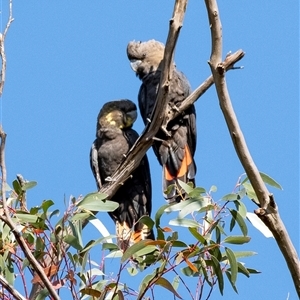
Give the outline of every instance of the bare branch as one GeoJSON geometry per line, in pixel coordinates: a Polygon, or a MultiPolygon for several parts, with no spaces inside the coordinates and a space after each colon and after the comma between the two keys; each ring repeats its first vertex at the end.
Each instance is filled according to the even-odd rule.
{"type": "Polygon", "coordinates": [[[220,106],[226,121],[235,149],[240,160],[254,189],[259,201],[261,208],[255,211],[255,212],[268,227],[271,231],[281,251],[284,256],[292,276],[298,294],[300,297],[300,265],[298,256],[284,225],[279,215],[278,209],[273,197],[266,187],[252,158],[241,130],[231,102],[226,83],[225,76],[225,68],[222,62],[222,28],[216,0],[205,0],[208,13],[211,32],[212,46],[212,51],[209,63],[214,80],[219,100],[220,106]]]}
{"type": "MultiPolygon", "coordinates": [[[[170,112],[169,115],[169,119],[172,120],[176,117],[183,112],[196,101],[214,84],[214,80],[212,75],[209,76],[209,77],[186,98],[176,110],[170,112]]],[[[245,54],[242,50],[238,50],[233,54],[229,54],[223,62],[224,67],[226,71],[231,70],[229,69],[234,69],[234,64],[243,58],[245,54]]]]}
{"type": "Polygon", "coordinates": [[[26,242],[16,227],[10,216],[10,213],[6,201],[6,194],[5,190],[6,184],[6,177],[5,154],[5,147],[6,135],[1,126],[0,128],[0,136],[1,140],[0,149],[0,166],[2,174],[2,181],[1,186],[4,215],[0,215],[0,219],[8,225],[22,250],[24,254],[28,260],[35,271],[39,276],[53,298],[54,299],[58,300],[60,299],[40,264],[37,261],[33,255],[28,247],[26,242]]]}
{"type": "Polygon", "coordinates": [[[261,207],[264,209],[268,209],[272,212],[274,212],[275,208],[269,206],[270,201],[269,198],[270,194],[267,189],[252,158],[241,130],[230,99],[225,78],[225,69],[222,60],[222,29],[217,5],[216,1],[205,0],[208,12],[212,39],[212,51],[209,63],[211,68],[216,87],[217,92],[220,103],[220,106],[223,112],[231,137],[237,153],[252,185],[260,201],[261,207]]]}
{"type": "Polygon", "coordinates": [[[182,24],[187,4],[187,0],[177,0],[175,3],[173,15],[170,24],[169,32],[165,48],[164,57],[162,63],[162,73],[160,81],[160,86],[158,92],[154,109],[152,115],[152,120],[150,124],[148,124],[140,137],[129,152],[126,158],[115,173],[111,182],[103,187],[100,192],[107,194],[111,197],[117,190],[116,187],[126,180],[132,172],[139,164],[146,152],[151,146],[153,142],[153,139],[162,125],[165,118],[165,112],[167,108],[167,99],[169,84],[170,79],[171,81],[171,74],[170,70],[173,63],[174,52],[176,44],[182,24]]]}
{"type": "MultiPolygon", "coordinates": [[[[177,0],[175,3],[173,15],[170,21],[170,26],[163,59],[162,63],[163,69],[160,81],[160,86],[156,100],[156,103],[152,115],[152,122],[148,124],[139,138],[128,153],[126,158],[117,170],[111,181],[104,185],[99,192],[107,194],[109,198],[114,195],[122,183],[124,183],[139,164],[147,151],[151,146],[153,142],[153,139],[163,123],[167,106],[167,99],[170,76],[170,69],[173,63],[174,52],[176,44],[182,24],[187,4],[187,0],[177,0]]],[[[41,288],[35,284],[32,288],[30,299],[34,299],[41,288]]],[[[88,220],[84,220],[82,226],[83,227],[87,226],[88,220]]],[[[46,265],[53,263],[57,263],[52,261],[47,261],[46,265]]],[[[65,245],[67,249],[70,245],[65,245]]]]}
{"type": "Polygon", "coordinates": [[[2,96],[4,85],[6,77],[6,57],[4,45],[5,39],[9,28],[14,19],[12,16],[12,0],[10,0],[9,5],[9,18],[8,20],[3,34],[0,33],[0,54],[2,63],[0,75],[0,97],[2,96]]]}
{"type": "Polygon", "coordinates": [[[26,300],[26,298],[21,295],[14,287],[9,284],[5,278],[1,275],[0,276],[0,282],[3,287],[16,299],[19,300],[26,300]]]}

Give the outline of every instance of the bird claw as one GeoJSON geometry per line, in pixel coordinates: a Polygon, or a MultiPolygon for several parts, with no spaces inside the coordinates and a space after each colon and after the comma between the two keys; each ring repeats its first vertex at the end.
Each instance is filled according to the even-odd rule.
{"type": "Polygon", "coordinates": [[[167,131],[166,125],[162,125],[161,128],[161,130],[167,135],[165,136],[171,137],[172,136],[168,130],[167,131]]]}
{"type": "Polygon", "coordinates": [[[113,179],[113,178],[109,176],[105,178],[105,181],[110,182],[117,181],[113,179]]]}

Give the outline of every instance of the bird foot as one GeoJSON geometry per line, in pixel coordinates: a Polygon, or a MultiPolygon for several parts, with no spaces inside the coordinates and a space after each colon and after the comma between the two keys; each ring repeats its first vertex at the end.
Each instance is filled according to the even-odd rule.
{"type": "Polygon", "coordinates": [[[166,125],[162,125],[161,128],[161,130],[167,135],[165,136],[171,137],[172,136],[168,130],[167,131],[166,125]]]}
{"type": "Polygon", "coordinates": [[[105,178],[106,183],[107,182],[110,182],[117,181],[113,179],[113,178],[109,176],[105,178]]]}

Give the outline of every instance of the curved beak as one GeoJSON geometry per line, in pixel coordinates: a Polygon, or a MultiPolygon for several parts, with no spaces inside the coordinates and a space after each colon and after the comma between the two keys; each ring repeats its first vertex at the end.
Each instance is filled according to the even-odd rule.
{"type": "Polygon", "coordinates": [[[137,70],[142,61],[141,60],[137,60],[134,59],[130,60],[130,64],[133,71],[136,72],[137,72],[137,70]]]}
{"type": "Polygon", "coordinates": [[[129,127],[136,121],[137,117],[137,111],[135,110],[133,111],[129,111],[131,112],[126,113],[126,119],[125,121],[126,127],[129,127]]]}

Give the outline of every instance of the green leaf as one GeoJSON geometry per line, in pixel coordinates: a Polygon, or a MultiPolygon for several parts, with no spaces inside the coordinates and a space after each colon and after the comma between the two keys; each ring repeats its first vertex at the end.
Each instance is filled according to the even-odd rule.
{"type": "Polygon", "coordinates": [[[179,279],[179,275],[178,275],[174,277],[172,284],[173,287],[176,291],[178,289],[180,281],[179,279]]]}
{"type": "Polygon", "coordinates": [[[188,194],[192,192],[194,188],[182,181],[178,179],[178,182],[181,188],[188,194]]]}
{"type": "Polygon", "coordinates": [[[220,249],[220,245],[216,244],[214,241],[210,241],[210,246],[208,250],[210,254],[217,258],[219,262],[220,261],[222,260],[222,255],[220,249]]]}
{"type": "Polygon", "coordinates": [[[237,200],[235,201],[234,202],[234,203],[236,207],[236,208],[240,215],[244,218],[246,218],[247,210],[246,206],[245,205],[242,201],[238,200],[237,200]]]}
{"type": "MultiPolygon", "coordinates": [[[[112,237],[116,237],[114,235],[110,235],[110,236],[103,237],[96,240],[97,241],[92,240],[87,243],[83,249],[82,247],[81,253],[85,252],[89,250],[99,244],[104,243],[109,239],[114,238],[112,237]]],[[[118,247],[114,247],[113,251],[114,250],[119,248],[118,247]]],[[[117,245],[112,244],[115,246],[117,245]]]]}
{"type": "Polygon", "coordinates": [[[247,226],[243,218],[236,210],[230,209],[229,210],[233,218],[238,224],[244,236],[247,236],[248,232],[247,226]]]}
{"type": "Polygon", "coordinates": [[[199,277],[199,272],[195,272],[188,266],[180,269],[182,270],[181,271],[185,276],[190,277],[199,277]]]}
{"type": "Polygon", "coordinates": [[[255,269],[249,268],[247,268],[248,272],[251,274],[259,274],[262,272],[260,271],[255,269]]]}
{"type": "Polygon", "coordinates": [[[156,250],[157,250],[156,246],[152,245],[147,245],[149,246],[145,246],[140,250],[135,253],[134,256],[142,256],[152,252],[156,250]]]}
{"type": "Polygon", "coordinates": [[[44,213],[48,213],[47,212],[49,208],[50,207],[55,204],[54,203],[52,200],[44,200],[41,206],[42,210],[43,208],[44,213]]]}
{"type": "Polygon", "coordinates": [[[36,186],[37,184],[37,182],[35,181],[30,181],[25,183],[23,183],[25,184],[21,187],[23,191],[27,191],[27,190],[32,188],[36,186]]]}
{"type": "Polygon", "coordinates": [[[102,248],[102,250],[106,250],[113,251],[120,249],[119,248],[116,244],[110,243],[103,243],[102,248]]]}
{"type": "Polygon", "coordinates": [[[79,220],[81,221],[87,219],[91,216],[91,214],[87,212],[80,212],[82,213],[77,213],[72,216],[70,220],[73,222],[73,221],[77,221],[79,220]]]}
{"type": "Polygon", "coordinates": [[[156,277],[157,275],[157,273],[155,269],[152,274],[150,274],[146,275],[140,285],[139,290],[140,291],[138,296],[137,299],[141,299],[141,297],[139,296],[143,295],[146,290],[150,287],[149,284],[150,286],[150,281],[156,277]]]}
{"type": "Polygon", "coordinates": [[[209,191],[209,195],[211,192],[216,192],[217,190],[217,186],[213,185],[212,185],[209,191]]]}
{"type": "Polygon", "coordinates": [[[202,198],[201,194],[205,194],[206,192],[207,191],[203,188],[201,187],[197,187],[195,188],[188,194],[190,198],[198,198],[196,199],[202,198]]]}
{"type": "Polygon", "coordinates": [[[198,232],[197,228],[188,228],[189,230],[195,238],[199,241],[204,245],[206,244],[206,239],[198,232]]]}
{"type": "Polygon", "coordinates": [[[64,241],[71,246],[77,250],[82,250],[82,246],[80,244],[78,240],[75,236],[71,235],[67,235],[64,237],[64,241]]]}
{"type": "Polygon", "coordinates": [[[191,203],[192,203],[196,200],[192,199],[187,199],[189,200],[182,201],[178,203],[174,203],[170,205],[167,205],[165,211],[165,212],[169,213],[170,212],[180,211],[191,203]]]}
{"type": "Polygon", "coordinates": [[[249,272],[244,266],[242,263],[238,262],[238,272],[245,275],[245,276],[249,278],[250,277],[250,273],[249,272]]]}
{"type": "Polygon", "coordinates": [[[145,216],[143,216],[137,221],[143,223],[145,225],[150,229],[152,229],[155,223],[154,222],[149,216],[143,215],[145,216]]]}
{"type": "Polygon", "coordinates": [[[153,240],[142,240],[135,244],[134,244],[125,251],[121,259],[121,263],[123,263],[128,259],[138,252],[139,251],[146,247],[149,242],[153,240]]]}
{"type": "Polygon", "coordinates": [[[260,172],[260,174],[262,178],[263,181],[269,185],[279,189],[282,190],[284,189],[281,186],[281,185],[268,175],[262,172],[260,172]]]}
{"type": "Polygon", "coordinates": [[[53,213],[52,211],[49,217],[50,219],[54,216],[59,216],[60,212],[57,208],[55,211],[54,209],[53,213]]]}
{"type": "Polygon", "coordinates": [[[174,226],[189,227],[200,227],[199,223],[193,220],[187,219],[182,219],[176,218],[178,219],[173,219],[169,221],[169,224],[174,226]]]}
{"type": "Polygon", "coordinates": [[[259,202],[255,192],[251,184],[249,183],[251,182],[246,182],[244,183],[243,184],[244,188],[245,188],[248,198],[252,200],[256,203],[259,204],[259,202]]]}
{"type": "MultiPolygon", "coordinates": [[[[280,184],[268,175],[262,172],[259,172],[263,181],[267,184],[274,187],[279,189],[282,190],[283,190],[283,189],[280,184]]],[[[244,180],[243,180],[241,184],[244,185],[245,182],[249,180],[247,176],[246,176],[244,180]]]]}
{"type": "Polygon", "coordinates": [[[160,225],[160,221],[161,217],[165,211],[165,210],[169,205],[167,204],[162,206],[157,210],[157,211],[155,215],[155,221],[156,227],[159,227],[160,225]]]}
{"type": "Polygon", "coordinates": [[[74,236],[80,245],[82,249],[83,246],[82,237],[82,223],[80,222],[73,223],[69,221],[69,225],[72,230],[72,232],[74,236]]]}
{"type": "Polygon", "coordinates": [[[231,276],[230,280],[233,286],[235,286],[236,280],[237,279],[238,267],[236,258],[234,252],[230,249],[226,247],[225,246],[225,251],[230,264],[231,274],[231,276]]]}
{"type": "Polygon", "coordinates": [[[172,244],[173,247],[188,247],[188,246],[185,242],[179,241],[173,241],[172,244]]]}
{"type": "Polygon", "coordinates": [[[222,197],[222,200],[227,201],[233,201],[238,199],[238,195],[234,193],[229,193],[231,194],[228,194],[222,197]]]}
{"type": "Polygon", "coordinates": [[[162,277],[160,278],[156,281],[156,284],[161,286],[168,290],[176,296],[177,298],[182,299],[182,298],[176,291],[170,282],[166,279],[162,277]]]}
{"type": "Polygon", "coordinates": [[[218,280],[218,284],[221,295],[223,295],[224,283],[223,273],[222,272],[219,261],[218,262],[217,258],[212,255],[211,256],[212,266],[214,270],[218,280]]]}
{"type": "Polygon", "coordinates": [[[90,193],[84,197],[84,199],[77,204],[77,207],[88,210],[92,211],[96,211],[111,212],[118,208],[119,204],[116,202],[108,200],[102,201],[107,198],[107,195],[100,193],[90,193]]]}
{"type": "Polygon", "coordinates": [[[247,243],[249,242],[251,238],[247,236],[229,236],[224,239],[224,243],[237,244],[242,244],[247,243]]]}
{"type": "MultiPolygon", "coordinates": [[[[251,256],[257,255],[257,253],[252,251],[234,251],[234,254],[236,258],[250,257],[251,256]]],[[[228,257],[224,256],[226,254],[224,253],[223,253],[223,258],[225,259],[228,257]]]]}
{"type": "Polygon", "coordinates": [[[20,184],[18,180],[14,180],[13,183],[13,187],[15,192],[19,195],[23,192],[22,191],[20,184]]]}
{"type": "Polygon", "coordinates": [[[226,274],[229,281],[234,291],[238,294],[238,291],[235,284],[232,282],[231,278],[232,276],[230,271],[228,270],[226,270],[225,273],[226,274]]]}
{"type": "Polygon", "coordinates": [[[178,215],[178,218],[183,218],[188,215],[192,213],[192,212],[199,211],[203,206],[207,204],[206,201],[195,199],[190,199],[190,202],[189,200],[183,201],[181,202],[185,203],[189,201],[189,203],[187,203],[187,205],[182,208],[178,215]]]}
{"type": "Polygon", "coordinates": [[[19,212],[15,214],[15,216],[18,220],[18,221],[22,222],[31,223],[36,223],[38,218],[36,215],[29,214],[25,212],[19,212]]]}

